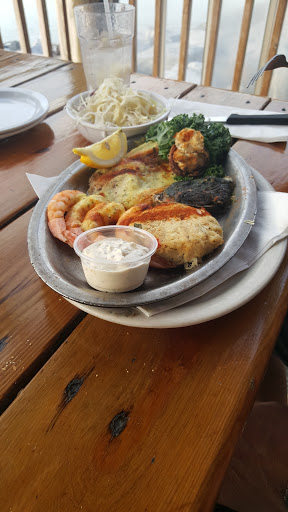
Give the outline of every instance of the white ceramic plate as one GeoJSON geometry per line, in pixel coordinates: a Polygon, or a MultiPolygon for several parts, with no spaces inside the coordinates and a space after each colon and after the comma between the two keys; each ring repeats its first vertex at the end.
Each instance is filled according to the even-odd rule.
{"type": "MultiPolygon", "coordinates": [[[[200,298],[179,307],[148,317],[135,308],[104,308],[85,305],[69,300],[74,305],[81,310],[99,318],[115,323],[123,325],[144,328],[171,328],[182,327],[201,323],[215,319],[227,314],[237,309],[251,300],[266,286],[276,273],[284,257],[287,245],[287,239],[276,244],[248,269],[239,273],[200,298]]],[[[260,190],[273,190],[269,183],[257,172],[253,171],[257,185],[260,190]]]]}
{"type": "Polygon", "coordinates": [[[2,139],[16,134],[31,128],[43,120],[46,116],[49,108],[49,104],[47,98],[37,92],[21,88],[0,88],[0,138],[2,139]]]}
{"type": "MultiPolygon", "coordinates": [[[[91,123],[81,120],[77,120],[74,110],[77,110],[81,102],[81,98],[85,99],[92,91],[86,91],[73,97],[67,102],[66,111],[71,118],[75,121],[78,131],[89,141],[93,143],[101,140],[117,130],[117,127],[102,128],[104,129],[97,128],[91,123]]],[[[164,107],[163,113],[156,119],[147,123],[140,125],[125,127],[121,127],[127,137],[130,137],[146,133],[150,127],[158,123],[167,119],[170,111],[170,106],[168,100],[159,94],[149,91],[141,90],[137,90],[153,99],[164,107]]]]}

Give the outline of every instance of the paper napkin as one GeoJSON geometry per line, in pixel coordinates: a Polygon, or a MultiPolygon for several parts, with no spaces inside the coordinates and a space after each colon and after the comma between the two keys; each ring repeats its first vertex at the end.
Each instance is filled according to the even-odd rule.
{"type": "MultiPolygon", "coordinates": [[[[256,110],[239,108],[227,106],[221,106],[213,104],[176,99],[169,99],[169,102],[171,109],[169,116],[171,118],[179,114],[184,113],[191,115],[194,113],[198,114],[202,113],[205,117],[216,116],[228,116],[233,113],[246,115],[251,114],[263,115],[264,114],[279,114],[279,112],[262,111],[256,110]]],[[[230,125],[224,124],[229,130],[233,138],[237,138],[263,142],[267,142],[288,141],[288,125],[230,125]]]]}
{"type": "Polygon", "coordinates": [[[26,175],[31,185],[39,199],[41,198],[49,187],[51,185],[57,180],[57,177],[44,177],[39,175],[26,173],[26,175]]]}

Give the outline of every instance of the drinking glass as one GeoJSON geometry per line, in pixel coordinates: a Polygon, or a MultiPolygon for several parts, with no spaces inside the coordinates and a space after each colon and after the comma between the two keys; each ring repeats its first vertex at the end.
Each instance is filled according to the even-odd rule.
{"type": "Polygon", "coordinates": [[[127,4],[111,3],[99,3],[79,5],[74,8],[76,26],[79,39],[83,65],[87,85],[89,90],[94,90],[98,88],[105,78],[116,77],[123,79],[124,83],[129,87],[132,62],[132,46],[134,33],[135,11],[135,7],[127,4]]]}

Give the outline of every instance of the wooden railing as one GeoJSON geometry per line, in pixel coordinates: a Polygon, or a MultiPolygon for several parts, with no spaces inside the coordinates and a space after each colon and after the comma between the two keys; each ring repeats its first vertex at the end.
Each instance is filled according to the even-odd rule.
{"type": "MultiPolygon", "coordinates": [[[[60,58],[77,62],[81,61],[81,57],[75,25],[73,9],[75,5],[87,2],[87,0],[56,0],[60,58]]],[[[202,68],[201,84],[207,86],[212,85],[213,73],[215,61],[215,53],[218,39],[221,35],[219,31],[219,27],[221,12],[222,0],[209,0],[206,24],[206,30],[202,68]]],[[[265,29],[262,39],[260,43],[262,47],[259,62],[259,67],[269,60],[277,51],[282,30],[285,13],[287,6],[287,0],[270,0],[265,29]]],[[[163,68],[165,39],[167,0],[155,0],[154,27],[154,51],[152,72],[153,76],[161,76],[163,68]]],[[[235,56],[235,65],[231,89],[235,92],[239,90],[246,52],[254,4],[254,0],[245,0],[243,11],[237,52],[235,56]]],[[[185,80],[186,75],[190,25],[191,21],[192,0],[183,0],[182,21],[180,40],[178,75],[178,80],[185,80]]],[[[43,55],[52,57],[52,48],[48,21],[46,0],[35,0],[37,6],[43,55]]],[[[29,38],[23,5],[23,0],[13,0],[14,9],[21,52],[26,53],[31,53],[29,38]]],[[[264,96],[268,94],[271,78],[271,72],[267,72],[256,84],[255,93],[264,96]]],[[[134,37],[133,60],[132,66],[133,71],[137,71],[137,37],[134,37]]],[[[137,32],[137,4],[143,0],[129,0],[129,3],[136,6],[136,34],[137,32]]],[[[4,46],[0,35],[0,48],[4,46]]]]}

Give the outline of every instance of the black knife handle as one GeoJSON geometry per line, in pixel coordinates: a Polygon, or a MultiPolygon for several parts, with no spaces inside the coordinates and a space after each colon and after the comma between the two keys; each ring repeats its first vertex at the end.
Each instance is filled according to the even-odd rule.
{"type": "Polygon", "coordinates": [[[261,125],[265,124],[282,125],[288,125],[288,114],[283,114],[251,115],[247,115],[231,114],[228,118],[226,122],[228,124],[238,124],[261,125]]]}

